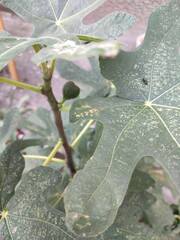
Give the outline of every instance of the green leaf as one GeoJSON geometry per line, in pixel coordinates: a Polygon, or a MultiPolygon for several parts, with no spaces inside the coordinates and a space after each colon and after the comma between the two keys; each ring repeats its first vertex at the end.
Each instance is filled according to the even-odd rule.
{"type": "Polygon", "coordinates": [[[133,25],[135,21],[135,17],[129,14],[122,12],[115,12],[110,14],[96,23],[88,25],[82,24],[83,18],[103,4],[107,0],[81,0],[77,1],[71,0],[61,0],[63,1],[55,0],[44,0],[43,3],[39,1],[34,2],[34,0],[28,0],[28,2],[25,0],[1,0],[0,2],[15,12],[15,13],[34,25],[34,35],[36,36],[41,34],[45,32],[49,34],[56,33],[63,35],[71,34],[76,35],[87,35],[92,37],[105,38],[116,38],[121,35],[126,31],[133,25]]]}
{"type": "Polygon", "coordinates": [[[111,88],[111,82],[103,77],[100,72],[99,63],[98,59],[94,57],[90,58],[89,57],[90,70],[86,70],[78,66],[71,62],[64,60],[57,61],[56,68],[62,77],[68,80],[70,80],[82,83],[92,87],[91,94],[92,95],[97,95],[101,97],[103,97],[109,95],[111,88]]]}
{"type": "Polygon", "coordinates": [[[65,189],[69,183],[71,179],[71,177],[67,171],[64,171],[62,174],[62,179],[61,183],[57,186],[56,187],[57,191],[53,194],[49,196],[48,201],[51,207],[55,208],[65,213],[64,206],[63,197],[63,193],[65,189]]]}
{"type": "Polygon", "coordinates": [[[57,35],[49,36],[51,35],[44,36],[40,36],[37,38],[23,38],[10,35],[9,33],[4,31],[0,31],[0,47],[1,45],[0,52],[0,70],[5,66],[6,66],[9,61],[19,55],[30,47],[36,44],[40,44],[51,45],[57,43],[62,43],[62,42],[57,35]]]}
{"type": "Polygon", "coordinates": [[[155,183],[155,180],[148,174],[144,172],[137,169],[135,169],[135,171],[133,173],[131,181],[128,188],[129,191],[134,191],[139,192],[144,191],[151,187],[154,187],[155,183]]]}
{"type": "Polygon", "coordinates": [[[102,73],[107,78],[112,79],[117,89],[118,97],[108,98],[88,98],[76,102],[72,108],[71,116],[71,120],[75,121],[81,118],[88,119],[95,119],[99,121],[103,124],[103,133],[98,147],[95,152],[94,156],[89,160],[84,169],[77,174],[66,190],[65,195],[65,207],[67,216],[66,221],[69,229],[79,234],[92,236],[104,231],[114,222],[119,207],[122,203],[134,169],[140,159],[146,156],[150,156],[159,162],[168,173],[178,189],[180,190],[180,180],[179,176],[180,166],[180,120],[180,84],[178,74],[180,68],[180,64],[177,60],[179,46],[180,28],[180,4],[179,0],[174,0],[170,3],[159,8],[151,15],[145,42],[137,51],[131,53],[123,52],[114,60],[101,60],[102,73]],[[148,85],[143,79],[147,79],[148,85]]]}
{"type": "MultiPolygon", "coordinates": [[[[33,148],[29,148],[24,151],[28,155],[33,155],[48,156],[58,141],[58,133],[55,124],[52,119],[52,117],[49,110],[40,107],[28,117],[28,119],[22,116],[21,117],[18,124],[18,128],[22,129],[26,131],[25,139],[32,139],[34,142],[33,148]],[[39,139],[39,143],[38,145],[38,141],[39,139]]],[[[37,158],[33,158],[31,159],[27,159],[26,162],[26,166],[25,171],[27,171],[38,166],[42,164],[42,160],[36,159],[37,158]]],[[[59,163],[57,164],[52,164],[55,165],[59,167],[59,163]]]]}
{"type": "Polygon", "coordinates": [[[55,59],[59,59],[59,58],[63,59],[70,60],[80,59],[86,57],[98,56],[109,57],[116,57],[120,49],[120,43],[117,41],[105,41],[97,43],[90,43],[86,45],[80,45],[75,43],[74,41],[69,40],[63,43],[58,43],[40,50],[34,57],[33,55],[32,61],[33,61],[37,64],[55,59]]]}
{"type": "Polygon", "coordinates": [[[56,239],[72,240],[74,239],[70,233],[67,230],[64,223],[63,214],[59,211],[50,207],[47,200],[48,194],[52,194],[57,184],[59,184],[61,180],[61,175],[56,171],[50,168],[43,167],[39,167],[32,170],[25,175],[23,179],[14,196],[7,205],[6,208],[8,212],[5,218],[1,219],[1,223],[0,227],[3,239],[19,239],[23,240],[28,239],[49,239],[47,240],[56,239]]]}
{"type": "Polygon", "coordinates": [[[20,114],[17,108],[12,108],[6,112],[4,116],[2,128],[1,126],[0,131],[0,154],[3,151],[6,145],[6,143],[10,138],[16,129],[17,129],[19,120],[20,118],[20,114]]]}
{"type": "Polygon", "coordinates": [[[95,127],[93,129],[89,129],[89,131],[85,134],[82,137],[78,145],[78,155],[80,159],[79,162],[79,169],[83,169],[86,163],[94,153],[96,149],[99,142],[100,138],[102,134],[102,131],[103,129],[101,124],[97,122],[95,127]]]}
{"type": "Polygon", "coordinates": [[[52,119],[52,117],[49,110],[48,110],[44,108],[40,107],[27,119],[23,117],[20,118],[18,126],[19,128],[29,130],[27,131],[31,132],[26,134],[28,138],[36,137],[40,138],[45,139],[49,146],[53,146],[57,143],[58,139],[58,135],[57,130],[55,124],[52,119]]]}
{"type": "Polygon", "coordinates": [[[13,143],[13,144],[8,145],[4,151],[0,154],[0,172],[1,178],[0,191],[0,211],[3,211],[11,197],[14,195],[14,191],[17,184],[21,178],[21,175],[25,165],[24,159],[21,154],[20,151],[19,146],[18,148],[17,144],[13,143]]]}
{"type": "MultiPolygon", "coordinates": [[[[151,223],[147,218],[146,213],[150,207],[154,205],[156,198],[151,194],[147,191],[149,187],[153,187],[155,182],[147,173],[135,169],[134,174],[133,172],[132,178],[123,203],[119,210],[115,220],[112,226],[105,232],[97,236],[92,237],[88,238],[84,237],[77,237],[77,240],[83,240],[87,239],[91,240],[107,240],[111,239],[116,240],[149,240],[178,240],[178,236],[177,238],[172,235],[172,233],[167,234],[163,234],[162,229],[163,231],[163,226],[161,226],[161,231],[157,232],[156,229],[152,228],[151,223]]],[[[167,221],[169,220],[165,219],[167,221]]]]}

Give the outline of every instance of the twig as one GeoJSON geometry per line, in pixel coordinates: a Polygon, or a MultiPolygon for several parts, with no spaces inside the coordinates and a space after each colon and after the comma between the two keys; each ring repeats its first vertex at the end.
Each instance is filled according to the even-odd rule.
{"type": "Polygon", "coordinates": [[[86,132],[89,128],[94,122],[94,120],[90,120],[87,124],[82,130],[72,143],[70,144],[71,148],[74,148],[80,140],[81,138],[86,132]]]}
{"type": "MultiPolygon", "coordinates": [[[[73,175],[77,172],[76,171],[73,160],[72,156],[72,152],[71,148],[68,143],[67,140],[64,130],[63,124],[62,121],[61,112],[60,112],[58,107],[58,103],[52,91],[52,88],[46,89],[45,86],[42,90],[42,92],[47,98],[52,110],[54,115],[55,123],[57,127],[59,135],[63,143],[63,146],[65,150],[67,158],[67,166],[68,166],[70,170],[72,175],[73,175]]],[[[45,85],[48,86],[48,84],[45,85]]]]}
{"type": "Polygon", "coordinates": [[[14,86],[25,89],[30,90],[37,93],[42,94],[41,89],[32,85],[27,84],[20,82],[9,79],[8,78],[0,77],[0,82],[8,84],[14,86]]]}
{"type": "Polygon", "coordinates": [[[61,139],[59,139],[58,143],[56,145],[53,150],[47,158],[45,162],[44,161],[43,166],[48,166],[49,162],[50,163],[57,152],[62,145],[63,144],[61,139]]]}
{"type": "MultiPolygon", "coordinates": [[[[47,160],[47,159],[49,156],[48,157],[46,156],[32,155],[26,155],[26,154],[22,156],[25,158],[30,159],[34,159],[47,160]]],[[[56,158],[53,157],[51,160],[53,162],[62,163],[66,163],[66,161],[62,159],[56,158]]],[[[45,166],[44,163],[43,165],[45,166]]]]}

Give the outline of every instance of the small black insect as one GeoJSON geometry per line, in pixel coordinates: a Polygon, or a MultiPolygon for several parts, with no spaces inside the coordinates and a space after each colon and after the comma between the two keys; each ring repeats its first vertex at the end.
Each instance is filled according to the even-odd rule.
{"type": "Polygon", "coordinates": [[[144,78],[142,78],[142,83],[143,81],[144,85],[148,85],[148,80],[144,78]]]}

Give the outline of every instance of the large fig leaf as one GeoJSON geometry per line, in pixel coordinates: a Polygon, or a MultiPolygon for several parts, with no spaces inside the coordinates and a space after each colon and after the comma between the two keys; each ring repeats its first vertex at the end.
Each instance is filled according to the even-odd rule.
{"type": "Polygon", "coordinates": [[[26,20],[32,23],[34,27],[33,37],[29,38],[20,38],[12,36],[2,30],[0,33],[0,70],[7,64],[9,60],[14,58],[31,46],[35,44],[43,44],[47,45],[60,44],[65,40],[69,39],[69,35],[86,35],[110,39],[112,38],[116,38],[121,35],[131,27],[135,21],[135,17],[129,14],[122,12],[114,12],[96,23],[88,25],[84,25],[82,22],[83,18],[102,4],[106,0],[79,0],[81,1],[65,0],[61,1],[57,0],[46,0],[40,1],[28,0],[30,1],[22,0],[0,0],[0,3],[7,7],[26,20]]]}
{"type": "Polygon", "coordinates": [[[71,120],[74,121],[82,118],[87,119],[92,118],[102,122],[104,129],[98,146],[93,157],[88,162],[83,170],[77,173],[71,184],[67,188],[65,194],[65,205],[67,216],[66,221],[68,226],[72,231],[90,236],[106,230],[113,222],[115,218],[119,207],[123,200],[134,169],[139,160],[143,157],[150,156],[157,160],[169,174],[177,187],[180,191],[180,107],[180,81],[178,76],[180,68],[180,63],[177,59],[179,49],[180,27],[180,4],[179,0],[172,0],[171,3],[160,7],[151,15],[145,42],[136,52],[131,53],[123,52],[114,60],[101,60],[102,73],[106,77],[113,80],[117,90],[118,96],[104,99],[100,98],[88,98],[75,102],[71,112],[71,120]]]}
{"type": "Polygon", "coordinates": [[[102,19],[94,24],[86,25],[82,23],[84,17],[103,4],[107,0],[80,0],[76,1],[72,0],[45,0],[41,1],[27,0],[0,0],[1,3],[15,12],[15,13],[34,25],[34,35],[36,36],[45,32],[49,34],[50,33],[56,33],[61,34],[86,35],[94,37],[103,38],[116,38],[121,35],[126,31],[133,25],[135,21],[135,17],[129,14],[122,12],[115,12],[102,19]]]}
{"type": "Polygon", "coordinates": [[[75,239],[67,230],[64,223],[63,214],[56,209],[51,208],[48,204],[47,198],[50,193],[54,192],[55,187],[61,182],[61,175],[56,171],[50,168],[43,167],[39,167],[32,170],[25,175],[13,198],[9,202],[5,207],[6,215],[2,215],[0,227],[2,238],[7,240],[12,239],[19,239],[23,240],[28,239],[36,239],[40,240],[47,239],[58,239],[71,240],[75,239]]]}
{"type": "MultiPolygon", "coordinates": [[[[35,44],[46,44],[44,45],[60,44],[60,48],[64,47],[64,45],[61,46],[62,41],[69,39],[69,35],[83,35],[107,39],[114,39],[121,35],[131,27],[135,21],[135,17],[129,14],[122,12],[115,12],[110,14],[96,23],[88,25],[84,25],[82,22],[83,18],[105,2],[105,0],[82,0],[74,2],[73,0],[65,0],[61,1],[55,0],[47,0],[39,1],[29,0],[28,2],[25,0],[0,0],[0,3],[14,11],[15,13],[33,24],[34,28],[33,38],[20,38],[11,36],[1,30],[0,39],[0,44],[1,48],[0,53],[0,70],[7,64],[9,60],[14,58],[31,46],[35,44]]],[[[96,56],[100,50],[96,50],[96,56]]],[[[88,37],[84,37],[84,39],[88,39],[88,37]]]]}

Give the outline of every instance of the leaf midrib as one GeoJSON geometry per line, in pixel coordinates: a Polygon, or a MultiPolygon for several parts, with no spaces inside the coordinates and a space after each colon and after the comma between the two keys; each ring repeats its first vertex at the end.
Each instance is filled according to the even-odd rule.
{"type": "Polygon", "coordinates": [[[103,1],[105,2],[105,0],[99,0],[97,0],[97,1],[93,3],[93,4],[86,8],[82,10],[82,11],[70,16],[71,17],[66,18],[61,21],[62,18],[65,11],[65,9],[67,6],[69,2],[69,0],[63,10],[61,15],[59,19],[59,22],[60,20],[62,24],[63,23],[67,21],[69,21],[69,19],[73,18],[81,14],[89,9],[90,9],[99,2],[102,2],[103,4],[103,1]]]}
{"type": "Polygon", "coordinates": [[[180,145],[176,139],[173,135],[170,130],[161,116],[152,106],[151,108],[158,118],[167,131],[170,135],[173,140],[177,145],[179,148],[180,146],[180,145]]]}

